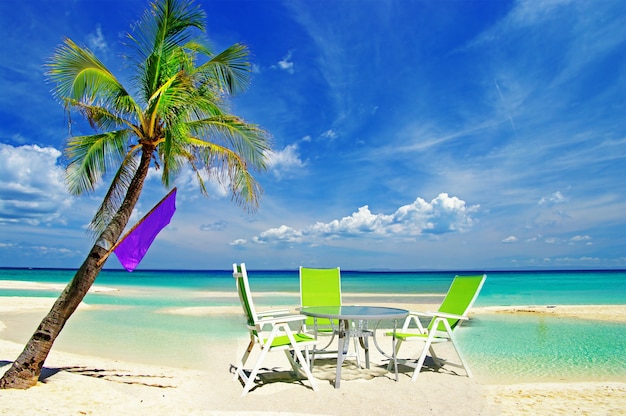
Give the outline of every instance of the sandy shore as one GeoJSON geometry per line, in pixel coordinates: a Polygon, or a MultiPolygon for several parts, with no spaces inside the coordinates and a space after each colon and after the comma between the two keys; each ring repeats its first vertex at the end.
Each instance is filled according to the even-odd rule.
{"type": "MultiPolygon", "coordinates": [[[[382,368],[375,364],[369,370],[359,369],[353,364],[344,366],[341,388],[336,391],[331,384],[334,368],[331,362],[315,367],[314,374],[318,381],[319,391],[313,392],[306,381],[296,383],[286,371],[287,365],[283,354],[273,354],[266,365],[274,370],[267,382],[241,398],[242,385],[232,379],[230,368],[243,349],[245,341],[235,345],[207,345],[207,352],[216,357],[213,367],[200,371],[144,365],[52,351],[46,363],[41,383],[27,390],[4,390],[0,392],[0,415],[30,414],[61,415],[253,415],[364,415],[415,414],[444,415],[623,415],[626,408],[626,383],[563,383],[492,385],[480,385],[473,379],[445,370],[439,372],[423,371],[416,383],[410,381],[410,373],[401,372],[398,383],[382,368]]],[[[0,375],[10,366],[4,357],[16,357],[23,345],[0,340],[0,375]]]]}
{"type": "MultiPolygon", "coordinates": [[[[53,348],[45,366],[41,383],[28,390],[4,390],[0,392],[0,414],[91,415],[171,415],[178,414],[201,415],[268,415],[272,414],[291,415],[364,415],[413,414],[442,415],[623,415],[626,411],[626,383],[552,383],[487,385],[466,377],[462,370],[443,369],[438,372],[424,370],[415,384],[410,381],[411,370],[401,368],[398,382],[385,370],[383,357],[373,348],[371,353],[372,365],[370,369],[358,369],[354,363],[344,366],[341,388],[337,390],[333,388],[334,362],[318,362],[313,370],[320,390],[315,392],[310,389],[307,381],[299,382],[292,377],[285,357],[281,353],[271,354],[265,366],[271,370],[264,383],[241,399],[241,383],[232,379],[232,366],[242,354],[247,343],[246,337],[207,344],[205,353],[210,357],[209,364],[198,371],[139,364],[84,355],[70,354],[53,348]]],[[[620,306],[580,306],[489,308],[479,308],[474,313],[561,313],[565,316],[588,315],[593,308],[593,315],[609,317],[626,316],[626,307],[620,306]]],[[[19,313],[48,308],[55,299],[37,298],[0,298],[0,321],[4,313],[19,313]]],[[[4,340],[2,326],[0,322],[0,374],[4,373],[19,354],[24,345],[4,340]]],[[[182,308],[162,312],[200,315],[214,313],[207,309],[182,308]]],[[[440,354],[444,357],[453,352],[444,349],[440,354]]]]}

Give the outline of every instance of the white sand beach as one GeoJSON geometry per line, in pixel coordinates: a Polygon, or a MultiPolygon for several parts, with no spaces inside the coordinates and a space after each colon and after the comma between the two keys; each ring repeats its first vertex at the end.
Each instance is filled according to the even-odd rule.
{"type": "MultiPolygon", "coordinates": [[[[206,344],[206,354],[211,358],[203,368],[194,370],[139,364],[116,359],[67,353],[54,348],[46,362],[42,381],[29,390],[0,390],[0,415],[30,414],[63,415],[275,415],[364,415],[413,414],[444,415],[622,415],[626,408],[626,383],[612,382],[516,384],[514,379],[509,383],[496,385],[482,384],[476,379],[466,377],[462,370],[444,368],[438,372],[425,370],[414,384],[410,379],[410,370],[401,368],[398,382],[385,370],[383,358],[373,347],[371,369],[358,369],[354,363],[345,365],[340,389],[333,389],[334,362],[318,362],[313,370],[320,390],[314,392],[306,381],[296,382],[287,371],[289,367],[283,354],[271,354],[266,366],[272,370],[266,382],[241,398],[241,382],[233,380],[232,367],[245,349],[247,338],[206,344]]],[[[32,312],[52,303],[41,298],[2,298],[0,322],[4,314],[32,312]]],[[[562,313],[568,316],[589,315],[590,306],[546,307],[498,308],[496,312],[523,313],[562,313]]],[[[0,375],[19,354],[24,345],[6,340],[6,330],[0,325],[0,375]]],[[[595,314],[603,316],[626,316],[626,306],[591,306],[595,314]]],[[[478,308],[474,313],[495,313],[494,308],[478,308]]]]}

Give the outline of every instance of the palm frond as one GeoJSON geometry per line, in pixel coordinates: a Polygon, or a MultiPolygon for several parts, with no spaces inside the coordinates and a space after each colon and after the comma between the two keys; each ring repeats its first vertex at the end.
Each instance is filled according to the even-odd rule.
{"type": "Polygon", "coordinates": [[[127,153],[119,167],[101,204],[88,227],[93,238],[101,235],[119,209],[123,201],[129,186],[138,166],[140,158],[138,154],[141,148],[141,145],[136,145],[127,153]]]}
{"type": "Polygon", "coordinates": [[[93,128],[99,131],[105,131],[115,129],[126,128],[133,131],[135,135],[140,135],[141,133],[135,124],[130,120],[113,113],[107,108],[99,106],[86,104],[72,99],[66,99],[66,106],[74,108],[87,119],[91,126],[93,128]]]}
{"type": "Polygon", "coordinates": [[[132,32],[126,36],[132,40],[137,51],[145,60],[155,52],[162,52],[172,45],[186,43],[190,36],[187,32],[188,28],[195,27],[202,31],[205,27],[205,14],[198,6],[194,6],[192,1],[186,0],[182,1],[170,0],[154,1],[145,12],[140,20],[133,28],[132,32]]]}
{"type": "Polygon", "coordinates": [[[59,46],[47,66],[49,69],[46,75],[56,84],[53,90],[54,96],[68,104],[80,102],[90,105],[97,105],[108,108],[113,112],[128,114],[136,114],[140,113],[139,107],[117,79],[89,50],[81,48],[68,38],[60,47],[59,46]]]}
{"type": "Polygon", "coordinates": [[[194,149],[199,165],[195,167],[196,171],[203,171],[206,177],[214,179],[226,185],[230,190],[232,199],[238,204],[246,207],[252,210],[258,208],[258,201],[262,193],[262,189],[260,185],[253,176],[248,162],[235,151],[226,147],[194,137],[189,139],[189,143],[194,149]]]}
{"type": "Polygon", "coordinates": [[[202,137],[211,137],[212,141],[219,140],[225,143],[256,169],[263,170],[266,168],[266,157],[267,153],[270,149],[269,134],[265,131],[256,125],[247,123],[238,117],[230,115],[222,115],[188,123],[190,131],[196,135],[202,137]]]}
{"type": "Polygon", "coordinates": [[[187,106],[189,101],[193,94],[193,86],[185,73],[181,71],[174,75],[160,86],[148,100],[148,109],[149,119],[146,120],[149,127],[148,134],[152,135],[158,120],[163,120],[167,122],[171,119],[178,117],[180,112],[187,106]]]}
{"type": "Polygon", "coordinates": [[[146,101],[159,88],[163,80],[169,78],[176,72],[180,70],[180,62],[172,58],[178,54],[181,46],[189,42],[193,37],[193,33],[190,29],[194,28],[204,31],[205,25],[204,21],[205,15],[201,8],[193,4],[192,0],[163,0],[154,2],[129,37],[133,42],[141,58],[138,68],[144,91],[143,96],[146,101]]]}
{"type": "Polygon", "coordinates": [[[242,44],[237,43],[211,58],[208,62],[198,67],[198,73],[203,74],[203,82],[216,83],[216,88],[231,95],[245,90],[249,86],[250,78],[249,50],[247,46],[242,44]]]}
{"type": "Polygon", "coordinates": [[[70,138],[65,151],[66,156],[69,161],[66,171],[66,180],[70,192],[75,195],[93,191],[96,185],[111,166],[115,166],[124,157],[128,138],[130,134],[129,130],[120,130],[87,136],[78,136],[70,138]]]}
{"type": "Polygon", "coordinates": [[[184,124],[174,124],[174,125],[166,131],[164,142],[159,146],[158,151],[159,157],[162,162],[162,167],[163,171],[161,176],[162,182],[166,187],[170,187],[172,181],[177,175],[185,164],[189,163],[195,171],[195,165],[196,157],[189,149],[185,139],[187,136],[187,131],[184,127],[184,124]]]}

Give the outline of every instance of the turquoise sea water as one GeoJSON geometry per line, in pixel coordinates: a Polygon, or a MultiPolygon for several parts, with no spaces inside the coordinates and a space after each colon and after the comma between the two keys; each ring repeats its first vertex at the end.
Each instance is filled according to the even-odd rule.
{"type": "MultiPolygon", "coordinates": [[[[246,336],[239,317],[231,314],[193,316],[164,313],[169,308],[239,306],[230,271],[139,271],[132,272],[104,270],[98,278],[95,285],[117,289],[111,292],[89,293],[85,299],[94,309],[78,311],[70,320],[57,342],[60,348],[70,351],[145,362],[196,368],[206,357],[205,347],[209,342],[246,336]]],[[[461,346],[476,376],[486,380],[545,381],[572,380],[626,380],[626,324],[555,317],[501,314],[481,314],[475,316],[458,334],[461,346]]],[[[577,271],[499,272],[489,271],[487,280],[475,306],[626,304],[626,271],[577,271]]],[[[416,303],[436,303],[441,300],[455,274],[469,274],[458,272],[360,272],[342,271],[342,290],[345,298],[358,294],[360,304],[381,302],[416,303]]],[[[250,284],[258,307],[298,306],[298,271],[250,271],[250,284]]],[[[72,270],[24,269],[0,269],[0,279],[65,285],[73,276],[72,270]]],[[[35,317],[0,313],[0,318],[18,343],[26,341],[43,315],[40,311],[35,317]]],[[[60,291],[55,289],[44,290],[0,289],[0,305],[3,296],[56,297],[60,291]]]]}

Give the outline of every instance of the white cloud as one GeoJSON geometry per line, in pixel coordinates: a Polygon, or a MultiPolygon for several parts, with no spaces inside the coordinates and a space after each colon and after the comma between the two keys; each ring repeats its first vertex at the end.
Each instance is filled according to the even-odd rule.
{"type": "Polygon", "coordinates": [[[200,230],[203,231],[222,231],[226,229],[227,225],[228,224],[224,221],[216,221],[216,222],[209,224],[204,224],[200,226],[200,230]]]}
{"type": "Polygon", "coordinates": [[[518,241],[517,237],[515,236],[510,236],[502,240],[503,243],[514,243],[518,241]]]}
{"type": "Polygon", "coordinates": [[[479,204],[467,207],[465,202],[455,197],[451,197],[446,193],[441,193],[438,197],[428,202],[419,197],[411,204],[399,207],[393,214],[373,214],[367,205],[360,208],[349,216],[326,223],[319,222],[300,230],[285,225],[267,230],[254,237],[252,241],[256,243],[313,243],[323,239],[333,239],[372,236],[377,238],[383,237],[414,238],[423,234],[440,234],[465,231],[472,227],[475,220],[471,217],[479,208],[479,204]]]}
{"type": "Polygon", "coordinates": [[[253,241],[260,244],[276,242],[284,242],[295,243],[304,242],[302,232],[294,229],[285,225],[281,225],[280,227],[267,230],[263,232],[257,236],[253,237],[253,241]]]}
{"type": "Polygon", "coordinates": [[[292,144],[287,146],[283,149],[278,151],[272,151],[267,153],[267,163],[268,169],[272,171],[279,178],[283,172],[290,172],[304,167],[305,163],[300,158],[298,151],[298,144],[292,144]]]}
{"type": "Polygon", "coordinates": [[[329,139],[332,141],[338,137],[338,133],[334,130],[332,129],[330,129],[321,134],[321,137],[329,139]]]}
{"type": "Polygon", "coordinates": [[[94,52],[98,51],[107,52],[108,46],[101,29],[101,25],[97,25],[95,33],[87,35],[87,42],[90,50],[94,52]]]}
{"type": "Polygon", "coordinates": [[[0,223],[18,223],[22,222],[35,225],[42,223],[64,222],[61,212],[72,204],[72,199],[66,189],[64,182],[64,169],[56,163],[62,153],[53,147],[40,147],[36,145],[28,145],[17,147],[0,143],[0,223]]]}
{"type": "Polygon", "coordinates": [[[246,244],[247,240],[245,239],[239,239],[232,241],[229,245],[233,246],[237,246],[246,244]]]}
{"type": "Polygon", "coordinates": [[[592,240],[591,242],[591,237],[587,235],[579,235],[572,237],[569,244],[573,245],[574,244],[583,243],[588,246],[593,245],[592,240]]]}
{"type": "Polygon", "coordinates": [[[552,206],[558,204],[560,204],[566,202],[566,199],[560,191],[557,191],[552,194],[548,196],[545,196],[540,199],[538,203],[540,205],[552,206]]]}
{"type": "Polygon", "coordinates": [[[289,51],[285,57],[281,60],[277,64],[280,69],[284,70],[289,73],[292,74],[294,73],[294,64],[291,60],[292,55],[292,51],[289,51]]]}

